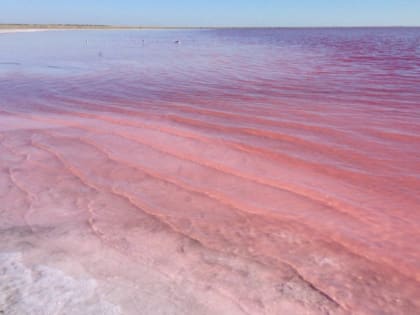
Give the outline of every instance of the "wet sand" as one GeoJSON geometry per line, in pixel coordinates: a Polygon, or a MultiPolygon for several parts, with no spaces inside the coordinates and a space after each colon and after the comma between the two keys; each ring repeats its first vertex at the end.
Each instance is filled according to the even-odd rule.
{"type": "MultiPolygon", "coordinates": [[[[190,51],[171,45],[166,54],[181,56],[189,61],[181,65],[160,55],[155,60],[174,63],[173,73],[165,74],[166,64],[154,63],[151,50],[146,69],[110,59],[108,50],[94,66],[95,72],[48,61],[41,70],[25,66],[30,61],[16,59],[16,64],[4,64],[0,86],[0,313],[12,314],[297,314],[416,314],[420,311],[419,192],[420,185],[419,148],[420,120],[415,77],[395,77],[390,91],[377,88],[372,70],[369,86],[357,79],[349,89],[347,76],[339,77],[335,68],[331,77],[318,73],[318,83],[290,79],[297,70],[293,68],[283,81],[259,78],[261,64],[251,63],[246,54],[241,58],[256,69],[238,67],[223,60],[225,75],[211,72],[212,64],[197,61],[190,51]],[[336,91],[314,97],[308,90],[321,83],[336,91]],[[184,68],[189,67],[201,75],[206,71],[196,65],[209,66],[205,84],[184,68]],[[228,80],[226,74],[252,70],[256,78],[237,76],[228,80]],[[397,83],[405,86],[403,93],[396,90],[397,83]],[[255,90],[263,80],[264,91],[255,90]]],[[[185,33],[184,46],[192,35],[185,33]]]]}

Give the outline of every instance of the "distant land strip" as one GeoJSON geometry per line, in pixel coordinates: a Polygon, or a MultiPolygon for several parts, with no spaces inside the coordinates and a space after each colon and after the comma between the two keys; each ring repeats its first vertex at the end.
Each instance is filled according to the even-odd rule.
{"type": "Polygon", "coordinates": [[[134,29],[132,30],[141,29],[202,29],[213,28],[211,27],[189,27],[185,26],[185,27],[180,26],[174,27],[167,26],[163,27],[159,26],[125,26],[105,25],[83,24],[0,24],[0,29],[56,29],[60,30],[61,29],[65,30],[68,29],[96,29],[100,30],[105,29],[103,30],[111,29],[109,30],[116,29],[126,30],[134,29]]]}
{"type": "Polygon", "coordinates": [[[396,25],[390,26],[135,26],[113,25],[82,24],[24,24],[0,23],[0,30],[6,30],[10,29],[19,30],[31,30],[36,29],[43,30],[47,29],[56,30],[90,30],[88,29],[97,30],[128,30],[151,29],[278,29],[308,29],[343,28],[419,28],[420,26],[400,26],[396,25]]]}

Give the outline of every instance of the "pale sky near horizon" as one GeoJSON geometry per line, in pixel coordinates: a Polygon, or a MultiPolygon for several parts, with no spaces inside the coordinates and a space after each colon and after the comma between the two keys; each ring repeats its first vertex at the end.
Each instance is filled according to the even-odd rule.
{"type": "Polygon", "coordinates": [[[127,25],[164,26],[420,26],[420,0],[308,0],[224,0],[203,1],[181,0],[177,1],[163,0],[146,1],[138,0],[70,0],[0,0],[0,23],[45,23],[104,24],[127,25]]]}

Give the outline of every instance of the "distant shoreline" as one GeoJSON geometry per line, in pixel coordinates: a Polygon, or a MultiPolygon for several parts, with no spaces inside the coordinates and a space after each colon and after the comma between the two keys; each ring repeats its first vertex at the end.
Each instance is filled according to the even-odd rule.
{"type": "Polygon", "coordinates": [[[207,29],[212,27],[171,27],[149,26],[124,26],[104,25],[100,25],[66,24],[0,24],[0,30],[130,30],[153,29],[207,29]]]}
{"type": "Polygon", "coordinates": [[[0,24],[0,31],[5,30],[141,30],[160,29],[164,30],[177,29],[277,29],[320,29],[343,28],[419,28],[420,26],[294,26],[290,27],[280,26],[200,26],[202,27],[194,26],[127,26],[105,25],[77,24],[0,24]]]}

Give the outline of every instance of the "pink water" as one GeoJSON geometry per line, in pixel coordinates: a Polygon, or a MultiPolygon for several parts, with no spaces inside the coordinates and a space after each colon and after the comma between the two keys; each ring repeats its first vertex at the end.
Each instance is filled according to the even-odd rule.
{"type": "MultiPolygon", "coordinates": [[[[103,244],[118,251],[129,260],[161,270],[180,291],[186,278],[193,289],[184,295],[197,301],[205,299],[199,290],[219,292],[219,297],[234,304],[217,312],[253,314],[419,314],[420,307],[420,28],[372,29],[281,29],[154,31],[79,31],[0,35],[0,226],[3,232],[29,228],[34,237],[48,228],[57,231],[67,226],[86,225],[103,244]]],[[[217,311],[209,305],[209,315],[217,311]]],[[[136,309],[124,306],[135,314],[136,309]]]]}

